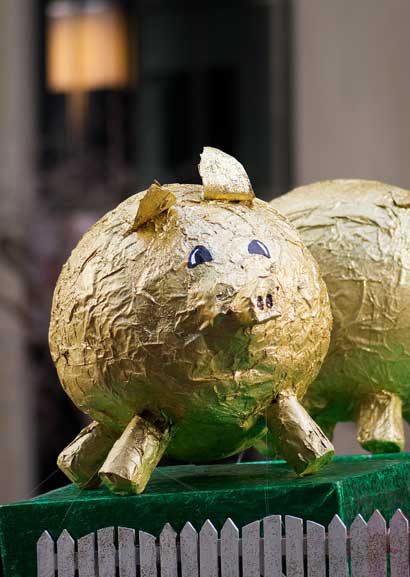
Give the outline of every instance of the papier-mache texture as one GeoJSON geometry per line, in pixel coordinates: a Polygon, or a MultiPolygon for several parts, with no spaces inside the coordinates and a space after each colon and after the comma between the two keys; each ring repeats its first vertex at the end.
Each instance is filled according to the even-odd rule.
{"type": "Polygon", "coordinates": [[[199,169],[205,186],[155,183],[147,190],[132,196],[97,222],[83,237],[64,266],[55,289],[50,326],[50,349],[63,387],[75,404],[95,421],[62,452],[57,463],[78,486],[95,486],[99,477],[112,490],[121,494],[142,492],[162,454],[195,463],[227,457],[253,445],[269,429],[276,446],[299,474],[312,473],[333,457],[333,447],[299,402],[318,372],[329,345],[331,318],[327,292],[315,261],[289,222],[269,204],[255,198],[244,168],[235,159],[215,149],[204,148],[199,169]]]}
{"type": "Polygon", "coordinates": [[[401,451],[404,446],[402,414],[408,421],[410,413],[410,191],[376,181],[356,180],[335,180],[320,182],[301,187],[273,201],[272,205],[288,216],[317,260],[328,289],[334,320],[330,349],[319,375],[305,398],[305,405],[311,414],[330,435],[337,421],[355,420],[357,424],[357,438],[364,448],[374,453],[401,451]]]}

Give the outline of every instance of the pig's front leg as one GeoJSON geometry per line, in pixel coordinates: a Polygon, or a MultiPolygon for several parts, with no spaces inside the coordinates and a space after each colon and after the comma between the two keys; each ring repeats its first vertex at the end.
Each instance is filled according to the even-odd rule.
{"type": "Polygon", "coordinates": [[[373,453],[379,453],[398,452],[403,450],[404,446],[404,434],[402,414],[402,400],[395,394],[388,391],[377,391],[362,398],[357,406],[357,413],[356,417],[357,427],[357,439],[363,448],[373,453]]]}
{"type": "Polygon", "coordinates": [[[114,443],[119,434],[108,430],[100,424],[95,421],[80,431],[76,438],[60,453],[57,461],[57,465],[72,482],[78,486],[84,488],[97,488],[100,484],[100,480],[98,476],[98,471],[114,443]]]}
{"type": "Polygon", "coordinates": [[[113,446],[99,472],[100,477],[105,485],[113,492],[119,494],[128,494],[141,493],[150,479],[152,473],[162,456],[170,439],[170,430],[168,425],[162,421],[152,422],[136,415],[129,423],[122,434],[113,446]]]}
{"type": "Polygon", "coordinates": [[[318,426],[299,402],[293,393],[284,391],[278,395],[267,411],[267,424],[268,428],[277,442],[278,451],[293,468],[298,475],[304,475],[311,474],[319,470],[333,458],[334,452],[333,446],[318,426]]]}

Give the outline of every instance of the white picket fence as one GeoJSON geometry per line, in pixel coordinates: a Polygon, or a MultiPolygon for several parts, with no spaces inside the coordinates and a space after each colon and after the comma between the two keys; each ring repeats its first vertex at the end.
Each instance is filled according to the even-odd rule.
{"type": "Polygon", "coordinates": [[[158,539],[140,530],[137,541],[134,529],[118,527],[116,536],[114,527],[103,528],[75,541],[65,529],[55,543],[46,530],[37,542],[38,577],[262,577],[348,577],[409,577],[409,522],[401,511],[397,509],[387,529],[385,518],[376,510],[367,524],[360,514],[356,517],[349,531],[339,517],[335,516],[327,528],[308,520],[305,529],[302,519],[286,515],[283,523],[281,515],[273,515],[242,527],[241,535],[231,519],[227,519],[219,534],[209,519],[198,533],[188,521],[178,536],[169,523],[165,525],[158,539]]]}

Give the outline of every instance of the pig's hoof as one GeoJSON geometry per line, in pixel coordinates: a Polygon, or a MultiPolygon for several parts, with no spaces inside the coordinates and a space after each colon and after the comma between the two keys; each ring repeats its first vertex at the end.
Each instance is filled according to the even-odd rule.
{"type": "Polygon", "coordinates": [[[402,403],[400,398],[393,393],[386,391],[379,391],[362,399],[358,406],[357,415],[357,439],[363,448],[373,453],[389,453],[402,451],[404,447],[404,433],[402,415],[402,403]]]}
{"type": "Polygon", "coordinates": [[[277,441],[277,445],[280,452],[287,461],[294,469],[297,474],[301,476],[315,473],[332,460],[334,453],[334,447],[293,394],[284,392],[279,394],[268,410],[267,420],[268,428],[277,441]]]}
{"type": "Polygon", "coordinates": [[[304,476],[316,473],[320,470],[326,465],[331,462],[334,456],[334,451],[333,446],[330,446],[325,449],[325,452],[318,456],[309,460],[303,459],[298,467],[295,467],[295,470],[299,476],[304,476]]]}
{"type": "Polygon", "coordinates": [[[398,441],[395,442],[393,441],[378,439],[371,439],[366,441],[360,442],[362,448],[374,454],[390,453],[401,452],[403,449],[403,445],[398,441]]]}
{"type": "Polygon", "coordinates": [[[104,484],[113,492],[120,495],[137,494],[143,491],[150,478],[153,471],[164,453],[170,438],[170,428],[163,422],[152,423],[136,415],[129,423],[121,436],[114,444],[99,472],[100,477],[104,484]]]}
{"type": "Polygon", "coordinates": [[[68,478],[75,484],[80,487],[89,489],[98,487],[101,484],[98,476],[98,471],[115,441],[118,435],[108,430],[95,421],[80,431],[76,438],[60,453],[57,461],[57,465],[68,478]]]}

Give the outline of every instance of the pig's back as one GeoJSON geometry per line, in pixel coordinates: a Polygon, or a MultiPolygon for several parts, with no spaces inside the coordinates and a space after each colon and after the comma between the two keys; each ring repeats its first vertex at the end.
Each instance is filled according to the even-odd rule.
{"type": "Polygon", "coordinates": [[[299,188],[273,201],[273,205],[287,215],[318,262],[329,293],[334,322],[329,352],[318,378],[309,390],[307,401],[311,408],[324,404],[326,398],[338,399],[347,407],[351,406],[352,398],[378,388],[398,392],[406,404],[410,404],[410,263],[410,191],[373,181],[347,180],[321,182],[299,188]]]}

